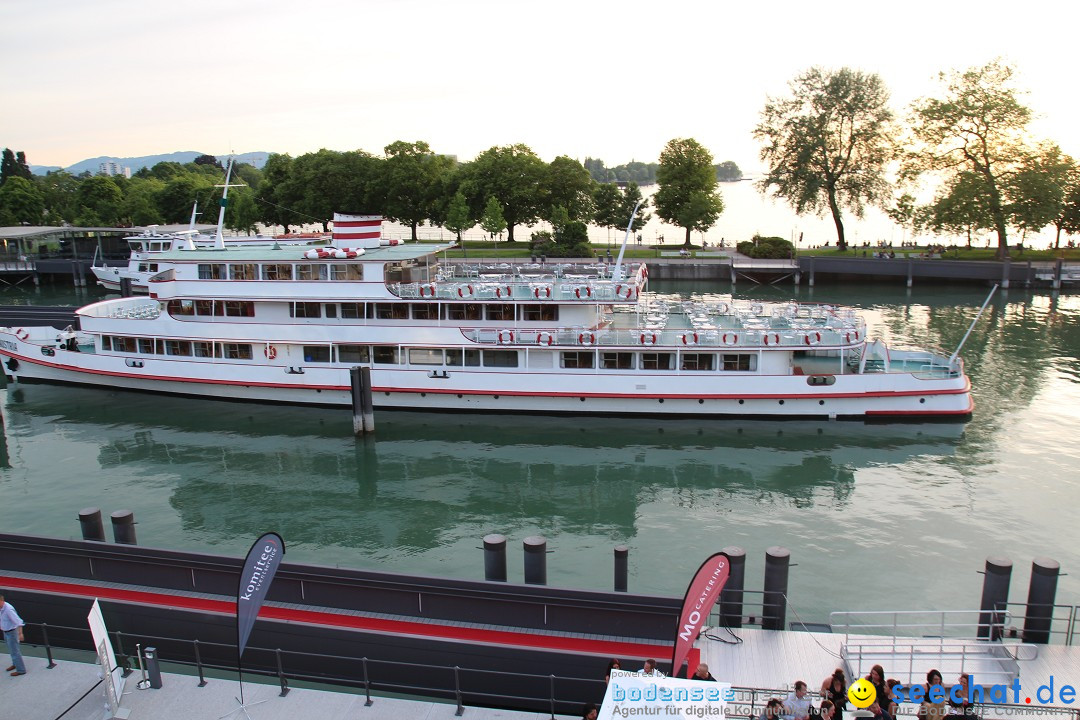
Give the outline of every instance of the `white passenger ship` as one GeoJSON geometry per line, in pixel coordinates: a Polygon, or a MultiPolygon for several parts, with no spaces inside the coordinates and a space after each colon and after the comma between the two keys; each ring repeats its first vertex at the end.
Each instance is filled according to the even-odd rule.
{"type": "Polygon", "coordinates": [[[335,248],[177,249],[159,253],[161,272],[150,280],[150,296],[104,300],[78,310],[80,329],[60,332],[52,328],[0,328],[0,350],[9,380],[86,385],[238,400],[327,405],[350,405],[350,367],[370,366],[375,408],[503,412],[723,416],[967,416],[972,412],[970,385],[961,360],[923,350],[898,350],[866,338],[866,323],[853,312],[824,305],[766,304],[746,301],[669,303],[646,295],[647,266],[536,264],[481,266],[438,262],[444,245],[416,244],[390,245],[379,239],[379,217],[335,215],[335,248]]]}

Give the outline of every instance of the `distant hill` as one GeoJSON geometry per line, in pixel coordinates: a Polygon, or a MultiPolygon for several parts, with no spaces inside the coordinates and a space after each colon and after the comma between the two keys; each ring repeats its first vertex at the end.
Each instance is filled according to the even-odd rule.
{"type": "MultiPolygon", "coordinates": [[[[83,160],[64,169],[73,175],[78,175],[86,171],[96,173],[101,163],[111,161],[130,168],[133,174],[144,167],[151,167],[160,162],[176,162],[182,164],[190,163],[197,157],[206,153],[194,151],[180,151],[166,154],[137,157],[122,158],[111,156],[104,156],[83,160]]],[[[262,151],[239,154],[235,156],[237,161],[251,164],[261,169],[265,163],[270,153],[262,151]]],[[[34,174],[43,175],[62,168],[55,166],[29,165],[31,170],[34,174]]],[[[225,159],[228,155],[216,155],[220,161],[225,159]]]]}

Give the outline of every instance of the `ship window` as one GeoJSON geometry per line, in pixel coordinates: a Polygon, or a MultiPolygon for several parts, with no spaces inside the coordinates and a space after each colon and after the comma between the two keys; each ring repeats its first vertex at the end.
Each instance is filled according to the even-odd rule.
{"type": "Polygon", "coordinates": [[[201,280],[221,280],[226,279],[227,275],[226,271],[227,267],[225,263],[217,263],[209,264],[198,264],[198,278],[201,280]]]}
{"type": "Polygon", "coordinates": [[[414,348],[409,350],[409,363],[412,365],[443,365],[443,350],[435,348],[414,348]]]}
{"type": "Polygon", "coordinates": [[[247,281],[259,279],[258,272],[258,264],[233,264],[228,267],[230,267],[230,278],[233,280],[242,280],[247,281]]]}
{"type": "Polygon", "coordinates": [[[253,356],[251,344],[227,343],[222,343],[216,347],[219,357],[230,359],[252,359],[253,356]]]}
{"type": "Polygon", "coordinates": [[[165,346],[166,354],[174,356],[192,356],[191,341],[173,340],[165,340],[165,346]]]}
{"type": "Polygon", "coordinates": [[[464,366],[475,367],[480,365],[480,350],[476,349],[466,349],[463,351],[459,349],[446,350],[446,365],[451,366],[464,366]]]}
{"type": "Polygon", "coordinates": [[[451,304],[447,306],[447,319],[452,320],[478,320],[482,319],[482,305],[473,303],[465,303],[463,304],[451,304]]]}
{"type": "Polygon", "coordinates": [[[681,357],[681,369],[689,371],[706,371],[713,370],[715,357],[712,353],[683,353],[681,357]]]}
{"type": "Polygon", "coordinates": [[[594,367],[595,352],[591,351],[571,351],[571,352],[561,352],[561,367],[575,369],[585,369],[594,367]]]}
{"type": "Polygon", "coordinates": [[[340,345],[337,349],[339,363],[366,363],[370,362],[370,358],[369,347],[364,345],[340,345]]]}
{"type": "Polygon", "coordinates": [[[195,300],[195,306],[196,314],[203,316],[213,316],[213,300],[195,300]]]}
{"type": "Polygon", "coordinates": [[[112,336],[111,349],[116,352],[123,352],[132,353],[137,352],[136,347],[135,339],[130,337],[112,336]]]}
{"type": "Polygon", "coordinates": [[[213,342],[196,341],[191,344],[193,344],[193,356],[207,358],[213,357],[213,342]]]}
{"type": "Polygon", "coordinates": [[[397,346],[381,346],[377,345],[372,347],[373,358],[374,362],[380,364],[399,364],[399,351],[397,346]]]}
{"type": "Polygon", "coordinates": [[[264,280],[292,280],[292,264],[267,264],[263,266],[262,272],[264,280]]]}
{"type": "Polygon", "coordinates": [[[142,354],[156,354],[154,338],[138,338],[138,351],[142,354]]]}
{"type": "Polygon", "coordinates": [[[314,362],[329,363],[331,359],[331,350],[329,346],[323,345],[317,346],[304,346],[303,349],[304,362],[310,363],[314,362]]]}
{"type": "Polygon", "coordinates": [[[722,354],[723,364],[723,370],[728,371],[751,371],[755,369],[756,363],[756,356],[752,354],[722,354]]]}
{"type": "Polygon", "coordinates": [[[326,304],[324,308],[326,318],[337,318],[337,304],[326,304]]]}
{"type": "Polygon", "coordinates": [[[438,320],[438,306],[435,304],[412,304],[411,306],[413,319],[424,320],[438,320]]]}
{"type": "Polygon", "coordinates": [[[408,319],[408,305],[404,303],[374,303],[374,317],[377,319],[408,319]]]}
{"type": "Polygon", "coordinates": [[[327,279],[328,274],[326,264],[298,264],[296,267],[296,276],[298,280],[318,281],[327,279]]]}
{"type": "Polygon", "coordinates": [[[195,314],[194,302],[191,300],[170,300],[167,307],[170,314],[182,316],[190,316],[195,314]]]}
{"type": "Polygon", "coordinates": [[[317,318],[321,317],[321,304],[316,302],[297,302],[290,304],[291,317],[300,318],[317,318]]]}
{"type": "Polygon", "coordinates": [[[559,314],[557,305],[545,305],[531,304],[522,306],[522,321],[558,321],[559,314]]]}
{"type": "Polygon", "coordinates": [[[510,304],[486,304],[486,320],[509,321],[514,321],[514,305],[510,304]]]}
{"type": "Polygon", "coordinates": [[[330,276],[332,281],[359,281],[363,279],[363,266],[359,263],[342,263],[340,264],[335,264],[330,267],[330,276]]]}
{"type": "Polygon", "coordinates": [[[224,301],[225,316],[234,317],[254,317],[254,303],[250,301],[224,301]]]}
{"type": "Polygon", "coordinates": [[[518,367],[518,352],[514,350],[483,350],[483,365],[486,367],[518,367]]]}
{"type": "Polygon", "coordinates": [[[601,355],[601,367],[605,369],[634,369],[634,354],[627,352],[603,352],[601,355]]]}
{"type": "Polygon", "coordinates": [[[670,370],[674,368],[674,353],[641,353],[641,368],[645,370],[670,370]]]}
{"type": "Polygon", "coordinates": [[[366,317],[364,303],[341,303],[341,317],[345,319],[361,319],[366,317]]]}

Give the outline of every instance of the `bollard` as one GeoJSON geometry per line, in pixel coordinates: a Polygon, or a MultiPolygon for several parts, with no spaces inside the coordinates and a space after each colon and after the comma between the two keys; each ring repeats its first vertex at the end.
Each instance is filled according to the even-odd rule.
{"type": "Polygon", "coordinates": [[[524,554],[524,583],[529,584],[546,585],[546,539],[542,536],[527,537],[523,542],[524,554]]]}
{"type": "Polygon", "coordinates": [[[506,547],[507,541],[506,537],[500,534],[488,534],[483,539],[485,581],[506,582],[507,578],[506,547]]]}
{"type": "Polygon", "coordinates": [[[143,655],[150,689],[162,689],[162,684],[161,673],[156,648],[147,646],[143,651],[143,655]]]}
{"type": "Polygon", "coordinates": [[[133,293],[132,290],[132,283],[131,278],[125,278],[120,278],[120,293],[122,297],[131,297],[133,293]]]}
{"type": "Polygon", "coordinates": [[[133,545],[137,544],[135,529],[135,523],[132,510],[119,510],[111,514],[111,519],[113,530],[114,542],[121,544],[129,544],[133,545]]]}
{"type": "Polygon", "coordinates": [[[764,582],[764,601],[762,625],[762,629],[781,630],[785,629],[786,615],[786,597],[790,559],[790,553],[788,549],[777,546],[767,548],[766,555],[764,582]]]}
{"type": "Polygon", "coordinates": [[[743,598],[745,586],[745,568],[746,552],[742,547],[730,546],[722,550],[729,558],[730,572],[728,580],[720,594],[720,621],[722,626],[732,628],[742,628],[743,598]]]}
{"type": "Polygon", "coordinates": [[[978,637],[995,641],[1001,639],[1012,569],[1012,561],[1004,557],[991,556],[986,558],[978,630],[978,637]]]}
{"type": "Polygon", "coordinates": [[[619,592],[628,592],[628,547],[624,545],[619,545],[614,548],[614,591],[619,592]]]}
{"type": "Polygon", "coordinates": [[[1057,561],[1044,557],[1033,559],[1023,634],[1023,642],[1028,643],[1049,644],[1053,609],[1060,566],[1057,561]]]}
{"type": "Polygon", "coordinates": [[[100,509],[95,507],[85,508],[79,512],[79,520],[83,539],[89,541],[105,542],[106,538],[100,509]]]}

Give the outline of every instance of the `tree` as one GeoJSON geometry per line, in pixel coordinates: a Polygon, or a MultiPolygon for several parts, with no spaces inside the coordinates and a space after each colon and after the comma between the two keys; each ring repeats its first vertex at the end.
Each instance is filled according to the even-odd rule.
{"type": "Polygon", "coordinates": [[[1080,233],[1080,168],[1074,168],[1074,172],[1070,174],[1069,181],[1066,187],[1065,200],[1058,216],[1055,220],[1056,234],[1054,249],[1060,248],[1060,236],[1063,231],[1070,234],[1080,233]]]}
{"type": "Polygon", "coordinates": [[[210,184],[200,177],[185,174],[177,176],[163,185],[156,195],[156,203],[162,220],[167,223],[183,223],[189,221],[193,204],[197,201],[202,213],[203,220],[207,222],[217,222],[215,206],[210,204],[210,184]]]}
{"type": "Polygon", "coordinates": [[[999,258],[1008,254],[1007,227],[1009,223],[1006,190],[1012,178],[1032,156],[1024,137],[1032,112],[1018,100],[1018,92],[1012,85],[1013,69],[996,59],[985,66],[938,76],[946,85],[944,99],[924,98],[913,103],[910,124],[915,144],[905,161],[905,171],[910,175],[926,172],[938,173],[954,186],[961,173],[968,172],[978,175],[981,180],[976,189],[983,195],[979,206],[985,206],[990,226],[997,232],[999,258]]]}
{"type": "Polygon", "coordinates": [[[772,191],[791,205],[799,215],[809,212],[822,215],[827,208],[832,217],[837,234],[837,249],[843,251],[847,248],[842,211],[847,210],[862,218],[867,204],[880,204],[891,200],[890,187],[885,178],[887,165],[892,156],[893,113],[887,108],[888,94],[881,77],[844,68],[834,71],[812,68],[789,83],[790,97],[768,98],[753,136],[763,145],[759,156],[768,166],[767,174],[758,184],[762,192],[772,191]]]}
{"type": "Polygon", "coordinates": [[[289,233],[289,225],[301,223],[300,214],[294,209],[303,201],[302,189],[293,172],[294,159],[287,154],[270,154],[262,170],[264,181],[256,195],[256,201],[259,212],[258,219],[267,225],[282,225],[285,233],[289,233]]]}
{"type": "Polygon", "coordinates": [[[254,199],[254,191],[247,187],[234,189],[229,195],[229,205],[224,221],[225,227],[238,232],[244,232],[249,235],[255,232],[259,214],[258,208],[254,199]]]}
{"type": "Polygon", "coordinates": [[[1047,144],[1028,157],[1016,173],[1009,177],[1004,190],[1008,202],[1007,211],[1010,223],[1022,232],[1038,232],[1061,216],[1070,184],[1070,177],[1075,171],[1074,161],[1055,144],[1047,144]]]}
{"type": "MultiPolygon", "coordinates": [[[[642,198],[640,190],[636,184],[631,182],[622,190],[612,183],[599,185],[594,195],[595,213],[593,219],[594,223],[600,226],[617,230],[625,228],[635,207],[642,198]]],[[[642,203],[633,219],[631,232],[637,232],[647,223],[651,216],[645,211],[648,206],[647,201],[642,203]]]]}
{"type": "Polygon", "coordinates": [[[24,224],[31,225],[41,225],[45,209],[45,198],[43,192],[31,181],[16,175],[8,178],[6,182],[0,186],[0,226],[12,226],[24,224]]]}
{"type": "Polygon", "coordinates": [[[215,156],[206,154],[204,154],[195,158],[192,163],[196,165],[204,165],[213,167],[224,172],[224,168],[215,156]]]}
{"type": "Polygon", "coordinates": [[[46,213],[45,222],[51,225],[61,225],[65,222],[74,223],[78,210],[78,193],[79,181],[69,173],[63,170],[58,170],[49,173],[38,181],[44,193],[46,213]]]}
{"type": "Polygon", "coordinates": [[[421,141],[411,143],[398,141],[384,147],[386,158],[382,165],[382,183],[385,194],[384,212],[387,217],[410,226],[413,240],[417,240],[417,228],[422,221],[434,219],[445,177],[453,170],[454,158],[433,153],[428,143],[421,141]]]}
{"type": "Polygon", "coordinates": [[[157,204],[156,196],[164,187],[164,182],[151,178],[133,178],[124,189],[124,195],[120,212],[125,224],[140,226],[163,223],[163,219],[157,204]]]}
{"type": "Polygon", "coordinates": [[[661,154],[657,177],[660,188],[653,197],[658,216],[664,221],[686,228],[685,245],[689,246],[692,230],[704,231],[713,225],[724,208],[722,197],[715,190],[717,183],[712,155],[694,139],[674,139],[668,142],[661,154]]]}
{"type": "Polygon", "coordinates": [[[539,219],[544,199],[542,189],[546,175],[547,165],[526,145],[519,144],[510,146],[493,147],[483,152],[463,170],[462,189],[470,203],[473,218],[481,218],[484,214],[490,199],[494,198],[499,203],[508,231],[508,240],[513,242],[515,225],[533,225],[539,219]]]}
{"type": "Polygon", "coordinates": [[[726,161],[717,165],[717,179],[721,182],[734,182],[742,179],[742,174],[741,170],[735,162],[731,161],[726,161]]]}
{"type": "Polygon", "coordinates": [[[949,184],[929,206],[915,210],[916,224],[924,226],[937,233],[964,235],[970,248],[973,237],[989,229],[992,225],[983,176],[966,170],[952,177],[949,184]]]}
{"type": "Polygon", "coordinates": [[[484,212],[479,223],[483,229],[493,237],[507,229],[507,222],[503,214],[502,208],[497,199],[493,197],[489,197],[485,205],[484,212]]]}
{"type": "Polygon", "coordinates": [[[593,214],[593,191],[596,185],[589,172],[577,161],[566,156],[558,156],[547,167],[545,187],[545,219],[552,221],[552,211],[559,206],[565,210],[570,220],[588,220],[593,214]]]}
{"type": "Polygon", "coordinates": [[[76,220],[77,224],[85,226],[115,226],[119,224],[122,212],[121,207],[123,195],[121,190],[112,177],[106,176],[93,176],[82,180],[79,186],[77,200],[79,208],[76,220]]]}
{"type": "Polygon", "coordinates": [[[445,227],[456,234],[458,242],[462,244],[462,232],[468,230],[477,224],[470,218],[468,206],[464,195],[460,190],[454,194],[449,205],[444,222],[445,227]]]}

